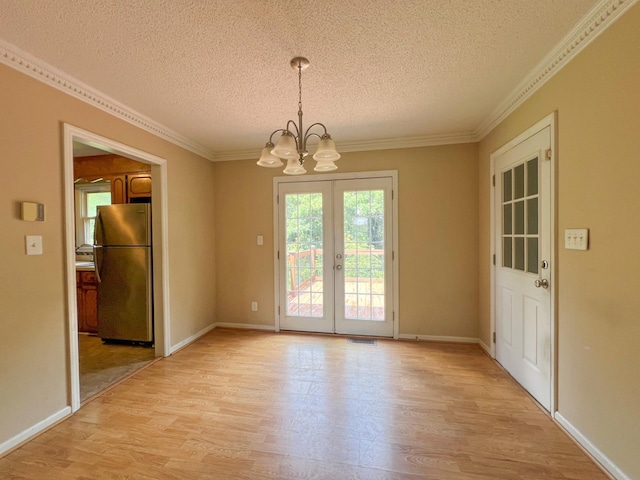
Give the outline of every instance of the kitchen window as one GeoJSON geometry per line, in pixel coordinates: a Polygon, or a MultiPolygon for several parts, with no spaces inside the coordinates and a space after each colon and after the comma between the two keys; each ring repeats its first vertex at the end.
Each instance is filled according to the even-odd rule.
{"type": "MultiPolygon", "coordinates": [[[[76,244],[80,253],[83,245],[93,245],[94,241],[93,236],[94,236],[95,220],[97,213],[97,207],[101,205],[111,205],[111,191],[109,182],[76,184],[75,189],[76,223],[76,244]]],[[[85,253],[89,253],[90,249],[89,250],[85,253]]]]}

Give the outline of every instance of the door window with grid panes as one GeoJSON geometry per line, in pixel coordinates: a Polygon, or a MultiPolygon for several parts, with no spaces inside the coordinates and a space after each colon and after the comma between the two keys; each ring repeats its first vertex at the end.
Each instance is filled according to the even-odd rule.
{"type": "Polygon", "coordinates": [[[503,228],[502,235],[502,267],[537,275],[539,267],[539,219],[538,158],[534,157],[502,172],[502,221],[503,228]]]}

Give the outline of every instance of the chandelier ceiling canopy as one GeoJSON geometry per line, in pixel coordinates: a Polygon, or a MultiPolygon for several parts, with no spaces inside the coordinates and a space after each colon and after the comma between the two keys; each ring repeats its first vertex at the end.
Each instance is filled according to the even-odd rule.
{"type": "Polygon", "coordinates": [[[311,124],[305,131],[303,127],[302,94],[302,73],[309,65],[308,59],[301,57],[294,57],[290,63],[292,68],[298,71],[299,97],[298,108],[298,123],[288,120],[285,128],[275,130],[263,149],[257,165],[269,168],[283,167],[283,160],[288,161],[283,173],[290,175],[299,175],[307,173],[304,164],[305,158],[308,154],[307,143],[310,138],[315,136],[320,139],[313,159],[317,162],[314,171],[321,172],[327,172],[337,169],[335,163],[340,157],[333,140],[322,123],[311,124]],[[273,138],[276,133],[281,133],[276,143],[273,143],[273,138]]]}

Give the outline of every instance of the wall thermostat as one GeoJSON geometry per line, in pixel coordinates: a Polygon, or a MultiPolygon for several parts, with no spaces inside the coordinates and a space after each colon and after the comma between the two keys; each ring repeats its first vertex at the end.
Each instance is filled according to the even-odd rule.
{"type": "Polygon", "coordinates": [[[27,221],[44,221],[44,204],[41,204],[33,202],[21,202],[21,216],[22,220],[27,221]]]}

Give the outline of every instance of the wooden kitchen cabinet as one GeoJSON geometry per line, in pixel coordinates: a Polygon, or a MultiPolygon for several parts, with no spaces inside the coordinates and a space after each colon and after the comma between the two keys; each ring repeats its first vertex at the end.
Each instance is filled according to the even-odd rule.
{"type": "Polygon", "coordinates": [[[127,175],[127,197],[129,203],[135,203],[141,201],[145,202],[151,199],[152,181],[150,172],[147,173],[144,173],[131,175],[127,175]]]}
{"type": "Polygon", "coordinates": [[[77,289],[78,317],[78,331],[86,333],[97,333],[98,321],[98,317],[97,313],[98,303],[97,280],[95,272],[89,271],[76,271],[77,289]]]}
{"type": "Polygon", "coordinates": [[[127,183],[126,175],[121,175],[119,176],[114,176],[110,178],[111,186],[111,204],[122,204],[127,203],[126,181],[127,183]]]}
{"type": "Polygon", "coordinates": [[[111,185],[111,204],[139,203],[146,203],[151,201],[151,172],[142,172],[140,173],[129,173],[121,175],[104,176],[105,179],[110,181],[111,185]]]}
{"type": "Polygon", "coordinates": [[[74,158],[74,180],[80,180],[84,183],[103,180],[110,182],[111,190],[111,204],[138,203],[151,203],[151,173],[149,165],[116,155],[105,155],[74,158]]]}

